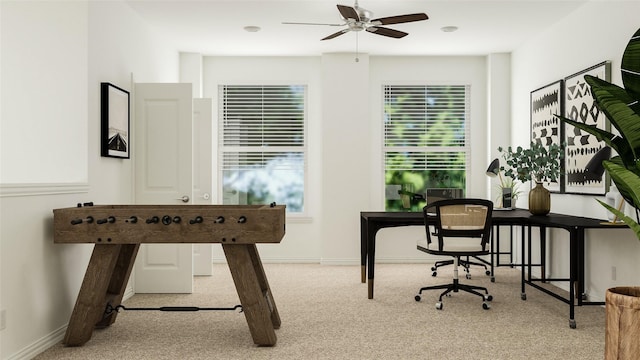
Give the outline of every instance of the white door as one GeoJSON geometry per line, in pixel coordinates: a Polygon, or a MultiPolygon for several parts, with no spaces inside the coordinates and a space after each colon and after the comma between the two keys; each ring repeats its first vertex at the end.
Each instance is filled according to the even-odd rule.
{"type": "MultiPolygon", "coordinates": [[[[212,204],[212,99],[193,99],[194,110],[193,117],[193,161],[193,204],[212,204]]],[[[212,276],[212,244],[193,244],[193,267],[195,276],[212,276]]]]}
{"type": "MultiPolygon", "coordinates": [[[[135,203],[140,204],[161,204],[184,205],[191,204],[193,195],[192,164],[192,85],[173,83],[136,83],[134,91],[135,117],[134,151],[135,169],[135,203]]],[[[135,293],[191,293],[193,289],[193,281],[192,244],[147,244],[140,247],[135,266],[135,293]]]]}

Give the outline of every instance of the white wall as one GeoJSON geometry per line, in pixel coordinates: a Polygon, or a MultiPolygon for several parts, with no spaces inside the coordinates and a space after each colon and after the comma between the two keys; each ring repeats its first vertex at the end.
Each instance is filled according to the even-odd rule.
{"type": "Polygon", "coordinates": [[[130,203],[132,195],[132,168],[135,161],[100,157],[100,82],[111,82],[129,91],[132,72],[137,81],[153,82],[176,81],[178,76],[178,53],[175,48],[155,38],[154,34],[127,5],[120,2],[51,1],[35,2],[4,2],[0,2],[2,47],[1,89],[2,179],[0,197],[0,309],[6,309],[8,327],[0,332],[0,359],[29,358],[62,339],[92,249],[91,245],[55,245],[52,239],[52,209],[73,206],[79,202],[93,201],[97,204],[116,203],[130,203]]]}
{"type": "MultiPolygon", "coordinates": [[[[511,145],[528,146],[530,133],[519,129],[530,129],[529,96],[531,91],[606,60],[612,61],[612,82],[621,85],[620,66],[622,53],[631,36],[639,27],[640,2],[634,1],[601,2],[597,1],[587,3],[555,25],[542,31],[536,38],[527,42],[512,53],[512,122],[511,145]]],[[[640,261],[640,242],[627,230],[608,231],[595,230],[587,232],[587,264],[589,271],[587,275],[587,284],[594,299],[602,301],[606,288],[622,285],[639,285],[640,261]],[[617,281],[612,280],[612,266],[617,266],[617,281]]],[[[605,209],[595,201],[594,196],[553,194],[551,201],[551,211],[555,212],[606,219],[605,209]]],[[[564,259],[568,259],[567,233],[555,229],[552,233],[553,254],[549,270],[553,271],[555,276],[565,276],[569,273],[564,259]]],[[[527,197],[525,193],[518,202],[518,206],[527,207],[527,197]]]]}
{"type": "MultiPolygon", "coordinates": [[[[470,196],[489,197],[485,172],[488,162],[488,143],[491,137],[486,135],[487,119],[487,74],[485,57],[376,57],[360,54],[357,63],[353,54],[324,54],[321,58],[305,57],[205,57],[203,62],[204,82],[204,96],[217,99],[217,86],[226,83],[246,84],[265,83],[290,80],[309,85],[309,182],[306,188],[311,197],[308,202],[309,218],[304,221],[288,218],[287,233],[282,243],[276,246],[261,246],[262,261],[319,261],[325,264],[360,264],[360,211],[383,210],[384,180],[382,153],[382,85],[389,83],[421,84],[451,82],[471,85],[471,120],[472,148],[471,171],[467,189],[470,196]]],[[[415,240],[424,234],[421,228],[384,229],[379,233],[376,259],[380,261],[395,262],[422,261],[426,258],[415,249],[415,240]]],[[[214,261],[225,261],[222,252],[215,248],[214,261]]]]}
{"type": "Polygon", "coordinates": [[[87,4],[67,2],[63,4],[20,4],[8,3],[3,5],[2,24],[2,55],[3,95],[10,101],[3,101],[2,107],[1,158],[0,183],[5,184],[87,182],[87,143],[85,135],[88,125],[86,121],[87,107],[87,39],[86,35],[87,21],[87,4]],[[57,16],[51,16],[51,8],[58,10],[57,16]],[[59,43],[60,38],[68,39],[66,43],[59,43]],[[30,26],[35,22],[39,26],[30,26]]]}
{"type": "MultiPolygon", "coordinates": [[[[306,189],[309,197],[306,205],[309,216],[303,219],[287,218],[287,229],[285,237],[280,244],[259,244],[259,250],[263,261],[318,262],[321,250],[322,229],[319,220],[321,213],[321,187],[323,170],[321,166],[322,156],[322,137],[313,135],[322,132],[322,117],[321,78],[320,73],[321,65],[320,58],[314,57],[203,57],[203,97],[213,99],[214,119],[218,118],[218,84],[281,84],[282,81],[308,85],[308,131],[311,135],[308,142],[308,174],[306,189]]],[[[214,261],[226,261],[220,246],[214,246],[214,261]]],[[[213,204],[222,204],[221,195],[213,190],[213,204]]],[[[214,154],[216,154],[218,129],[215,123],[214,128],[214,154]]],[[[213,189],[217,189],[219,181],[218,174],[214,172],[213,181],[213,189]]],[[[219,160],[214,156],[214,165],[219,160]]]]}

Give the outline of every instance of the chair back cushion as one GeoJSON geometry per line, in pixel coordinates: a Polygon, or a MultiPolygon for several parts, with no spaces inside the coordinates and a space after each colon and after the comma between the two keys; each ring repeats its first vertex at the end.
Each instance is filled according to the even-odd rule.
{"type": "Polygon", "coordinates": [[[479,254],[488,252],[487,246],[491,229],[491,216],[494,204],[489,200],[464,198],[437,201],[424,207],[427,243],[422,250],[432,253],[450,254],[455,253],[462,255],[469,254],[479,254]],[[432,239],[431,226],[435,226],[434,234],[436,239],[432,239]],[[433,213],[435,209],[435,219],[433,213]]]}

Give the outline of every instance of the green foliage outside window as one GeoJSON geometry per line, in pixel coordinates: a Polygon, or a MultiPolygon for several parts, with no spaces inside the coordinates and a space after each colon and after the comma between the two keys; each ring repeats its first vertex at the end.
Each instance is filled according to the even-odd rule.
{"type": "Polygon", "coordinates": [[[463,85],[457,86],[385,86],[384,121],[385,149],[385,184],[388,189],[394,189],[385,198],[385,211],[419,211],[426,203],[425,199],[414,198],[408,210],[405,203],[393,193],[397,186],[424,197],[428,189],[445,188],[466,189],[466,167],[468,154],[467,123],[467,97],[468,87],[463,85]]]}

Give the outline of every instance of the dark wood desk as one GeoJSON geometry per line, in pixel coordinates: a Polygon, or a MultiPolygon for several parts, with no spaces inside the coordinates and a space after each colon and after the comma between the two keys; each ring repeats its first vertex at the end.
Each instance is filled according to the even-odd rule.
{"type": "MultiPolygon", "coordinates": [[[[574,309],[576,305],[588,305],[603,304],[599,302],[584,302],[584,270],[585,266],[584,255],[585,229],[598,228],[627,228],[624,224],[617,225],[605,224],[604,220],[551,213],[544,216],[534,216],[527,210],[519,209],[508,211],[493,211],[492,220],[494,227],[510,225],[521,226],[522,232],[522,253],[521,298],[526,301],[525,285],[529,285],[542,291],[568,304],[570,309],[569,319],[570,327],[575,329],[574,309]],[[569,232],[569,251],[570,255],[569,264],[569,278],[548,278],[534,279],[531,275],[532,264],[531,253],[531,231],[532,227],[538,227],[540,232],[541,252],[543,259],[545,254],[546,228],[556,228],[563,229],[569,232]],[[542,281],[569,281],[569,297],[564,297],[536,284],[542,281]]],[[[374,286],[375,254],[375,244],[376,234],[381,228],[417,225],[424,225],[424,220],[422,212],[361,212],[360,216],[361,230],[361,283],[368,282],[368,298],[373,300],[374,286]]],[[[540,261],[541,273],[544,277],[544,261],[540,261]]],[[[493,262],[493,249],[491,262],[493,262]]]]}

